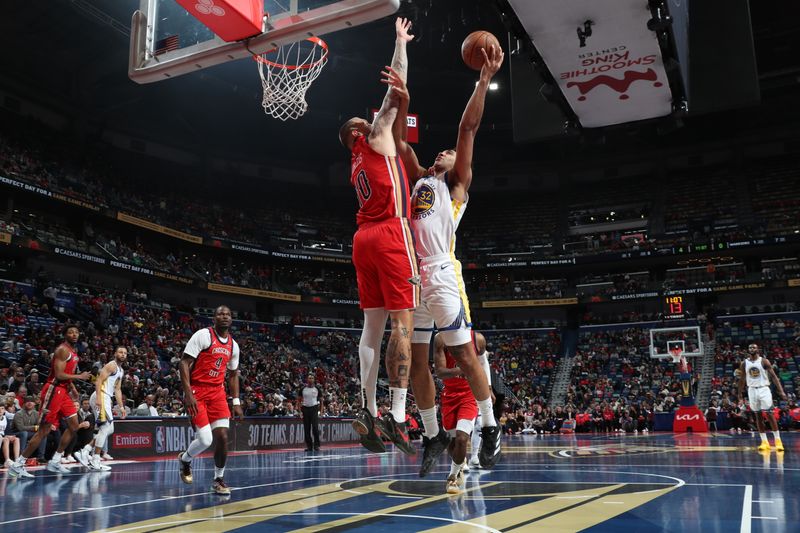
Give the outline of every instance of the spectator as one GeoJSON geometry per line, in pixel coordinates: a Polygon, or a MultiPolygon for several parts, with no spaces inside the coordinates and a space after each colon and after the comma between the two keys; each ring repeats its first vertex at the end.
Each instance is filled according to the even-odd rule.
{"type": "Polygon", "coordinates": [[[8,434],[7,431],[9,426],[8,419],[6,416],[5,405],[0,404],[0,447],[2,450],[3,456],[5,459],[5,467],[9,467],[12,461],[16,460],[20,453],[20,441],[17,436],[8,434]]]}
{"type": "MultiPolygon", "coordinates": [[[[31,396],[25,397],[25,402],[22,409],[15,414],[14,423],[17,435],[20,441],[20,446],[23,451],[25,449],[29,440],[39,429],[38,425],[40,416],[38,411],[35,408],[35,398],[31,396]]],[[[45,463],[45,455],[47,440],[43,438],[38,448],[36,459],[41,464],[45,463]]]]}
{"type": "Polygon", "coordinates": [[[157,409],[153,405],[155,398],[153,394],[148,394],[145,398],[143,403],[138,406],[133,412],[133,416],[150,417],[157,417],[158,413],[157,409]]]}

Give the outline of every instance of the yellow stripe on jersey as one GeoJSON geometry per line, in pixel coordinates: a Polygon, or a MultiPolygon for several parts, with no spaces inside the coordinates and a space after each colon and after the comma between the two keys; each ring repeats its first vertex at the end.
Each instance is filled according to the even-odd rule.
{"type": "MultiPolygon", "coordinates": [[[[401,218],[401,222],[405,237],[406,248],[410,263],[413,277],[418,280],[419,278],[419,274],[416,254],[415,252],[413,236],[408,220],[405,218],[401,218]]],[[[412,284],[414,291],[414,298],[415,306],[420,306],[421,288],[419,283],[412,284]]]]}
{"type": "Polygon", "coordinates": [[[394,190],[395,204],[396,211],[395,216],[400,217],[407,216],[403,211],[403,206],[409,202],[409,198],[403,201],[403,193],[404,189],[401,184],[400,179],[401,175],[397,166],[396,158],[392,157],[386,156],[390,178],[392,181],[394,190]]]}
{"type": "Polygon", "coordinates": [[[100,395],[97,399],[99,406],[99,414],[100,422],[106,422],[107,417],[105,410],[105,406],[106,388],[109,380],[105,379],[101,386],[100,395]]]}

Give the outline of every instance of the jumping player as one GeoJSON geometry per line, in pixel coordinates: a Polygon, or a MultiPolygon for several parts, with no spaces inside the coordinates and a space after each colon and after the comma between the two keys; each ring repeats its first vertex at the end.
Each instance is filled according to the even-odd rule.
{"type": "MultiPolygon", "coordinates": [[[[437,377],[443,380],[444,387],[441,393],[442,426],[451,438],[449,443],[448,450],[451,460],[451,466],[446,485],[446,493],[458,494],[464,486],[464,473],[466,469],[467,444],[474,429],[474,422],[478,414],[478,406],[468,381],[447,348],[442,335],[438,333],[434,340],[434,364],[437,377]]],[[[477,333],[472,336],[476,351],[483,353],[485,348],[485,340],[481,334],[477,333]]]]}
{"type": "Polygon", "coordinates": [[[66,418],[68,427],[62,435],[56,452],[46,466],[48,471],[67,474],[70,470],[61,465],[61,458],[66,447],[71,441],[78,428],[77,409],[74,403],[79,396],[73,380],[89,380],[90,372],[77,373],[79,360],[75,347],[80,335],[78,326],[70,325],[65,328],[65,338],[63,343],[57,347],[51,361],[50,372],[41,393],[41,411],[39,423],[35,434],[29,441],[24,451],[9,468],[10,477],[29,478],[35,477],[25,469],[25,462],[37,449],[42,439],[47,437],[53,425],[57,425],[61,418],[66,418]]]}
{"type": "MultiPolygon", "coordinates": [[[[106,471],[112,469],[108,465],[104,465],[100,461],[106,441],[114,431],[114,423],[112,411],[112,394],[116,399],[117,405],[123,406],[121,389],[122,379],[124,375],[123,364],[127,358],[127,348],[120,346],[114,351],[114,359],[102,367],[95,383],[95,390],[89,399],[91,407],[94,413],[98,431],[93,441],[74,454],[75,458],[84,466],[97,471],[106,471]]],[[[125,419],[126,415],[125,409],[120,409],[121,418],[125,419]]]]}
{"type": "Polygon", "coordinates": [[[455,257],[456,231],[468,203],[468,192],[472,179],[472,158],[475,136],[480,124],[489,83],[503,63],[504,53],[492,46],[489,51],[482,49],[484,60],[479,80],[466,106],[459,125],[456,148],[440,152],[429,170],[420,166],[416,154],[407,142],[407,115],[409,99],[404,78],[389,69],[385,74],[385,82],[396,88],[401,98],[400,110],[392,131],[399,151],[414,185],[412,200],[412,227],[420,263],[422,286],[422,301],[414,316],[411,381],[425,429],[423,444],[425,450],[419,476],[425,476],[447,444],[447,437],[438,427],[435,408],[435,389],[429,367],[428,353],[432,330],[436,328],[467,379],[479,406],[482,425],[482,448],[479,456],[481,467],[490,468],[499,460],[501,453],[500,441],[501,433],[492,410],[491,390],[480,367],[473,344],[470,340],[471,318],[460,263],[455,257]]]}
{"type": "MultiPolygon", "coordinates": [[[[775,441],[775,447],[777,451],[784,451],[784,449],[773,412],[773,402],[769,384],[770,378],[775,385],[779,395],[783,400],[787,399],[786,395],[771,363],[765,358],[760,356],[758,344],[749,344],[748,349],[749,357],[741,363],[740,369],[746,380],[748,388],[748,395],[749,405],[755,416],[757,426],[761,439],[761,443],[758,448],[759,451],[768,451],[770,447],[767,437],[762,413],[767,415],[775,441]]],[[[743,403],[744,380],[739,379],[738,394],[739,404],[743,403]]]]}
{"type": "MultiPolygon", "coordinates": [[[[351,118],[340,128],[339,137],[342,145],[351,151],[351,182],[356,191],[359,207],[356,217],[358,228],[353,240],[353,263],[356,269],[360,306],[364,312],[364,326],[359,345],[362,408],[352,426],[360,434],[363,447],[375,452],[386,451],[375,430],[375,425],[403,452],[410,455],[417,452],[409,443],[405,423],[405,406],[409,377],[411,353],[410,338],[413,325],[413,312],[419,299],[419,278],[408,216],[410,199],[408,182],[403,164],[397,153],[391,130],[398,112],[399,98],[395,89],[390,86],[372,124],[361,118],[351,118]],[[386,367],[390,385],[391,415],[377,419],[376,389],[381,343],[387,318],[391,317],[391,332],[386,352],[386,367]]],[[[392,68],[404,81],[407,69],[406,43],[414,37],[408,33],[411,23],[399,17],[395,23],[396,36],[392,68]]]]}
{"type": "Polygon", "coordinates": [[[231,309],[223,305],[216,308],[213,320],[214,326],[196,331],[187,343],[179,366],[184,392],[184,405],[195,430],[195,435],[187,450],[178,456],[181,479],[186,484],[193,483],[191,461],[216,441],[214,454],[215,470],[212,488],[217,494],[228,495],[231,491],[224,481],[224,473],[227,455],[228,432],[230,415],[224,384],[226,369],[230,371],[228,381],[235,417],[240,418],[244,415],[240,404],[238,370],[240,353],[238,345],[229,332],[232,321],[231,309]]]}

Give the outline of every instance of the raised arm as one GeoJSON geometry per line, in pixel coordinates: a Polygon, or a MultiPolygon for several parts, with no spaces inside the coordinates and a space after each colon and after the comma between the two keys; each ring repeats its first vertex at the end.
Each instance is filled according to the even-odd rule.
{"type": "Polygon", "coordinates": [[[472,176],[472,164],[474,141],[483,114],[485,98],[492,78],[500,68],[503,62],[504,54],[502,50],[496,48],[492,45],[489,50],[481,49],[484,59],[484,63],[480,73],[480,78],[468,102],[461,119],[459,126],[454,167],[448,177],[451,195],[454,199],[462,202],[466,200],[466,194],[471,184],[472,176]]]}
{"type": "MultiPolygon", "coordinates": [[[[400,98],[394,87],[390,85],[387,91],[380,109],[374,119],[368,141],[373,150],[387,156],[396,156],[396,150],[391,130],[396,117],[400,103],[400,98]]],[[[407,33],[412,23],[404,18],[398,17],[395,24],[396,34],[395,47],[391,67],[404,83],[407,78],[408,61],[406,51],[406,43],[414,37],[407,33]]]]}
{"type": "Polygon", "coordinates": [[[407,173],[409,181],[413,184],[420,178],[426,174],[426,169],[420,166],[416,153],[407,141],[407,133],[408,129],[407,122],[410,97],[406,84],[402,77],[392,67],[387,67],[382,74],[384,76],[381,81],[387,84],[394,89],[399,99],[399,104],[397,116],[393,124],[392,133],[398,154],[401,158],[407,173]]]}

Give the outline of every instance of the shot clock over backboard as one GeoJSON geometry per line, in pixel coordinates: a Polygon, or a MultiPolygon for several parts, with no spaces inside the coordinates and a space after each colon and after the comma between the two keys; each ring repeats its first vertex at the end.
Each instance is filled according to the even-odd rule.
{"type": "Polygon", "coordinates": [[[682,320],[690,318],[691,316],[686,307],[686,303],[682,295],[665,295],[663,302],[663,318],[666,320],[682,320]]]}

